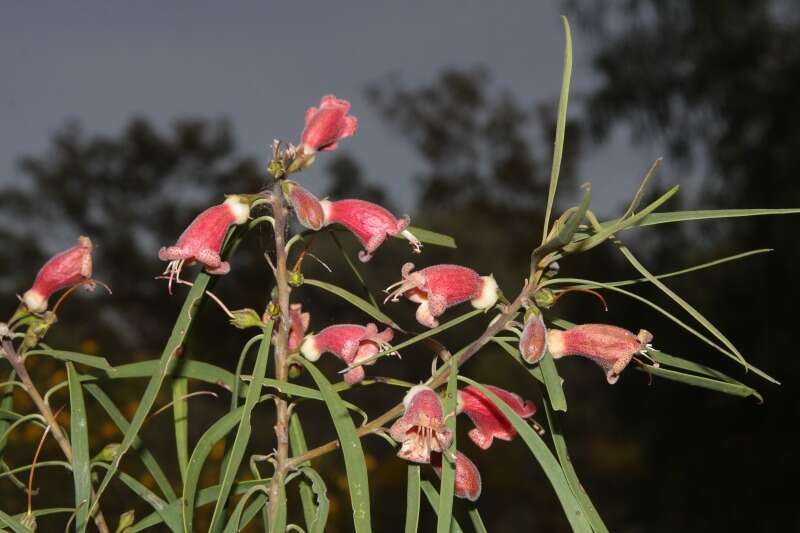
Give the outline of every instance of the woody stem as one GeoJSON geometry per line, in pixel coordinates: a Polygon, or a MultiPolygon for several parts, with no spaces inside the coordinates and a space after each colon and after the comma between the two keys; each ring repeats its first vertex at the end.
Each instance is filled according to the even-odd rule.
{"type": "MultiPolygon", "coordinates": [[[[20,380],[24,385],[24,389],[46,421],[54,438],[58,444],[68,462],[72,465],[73,455],[71,445],[47,402],[43,398],[34,384],[25,366],[23,358],[16,350],[9,339],[2,342],[2,350],[20,380]]],[[[108,533],[108,527],[102,512],[98,509],[94,516],[94,520],[97,527],[102,533],[108,533]]],[[[92,488],[92,497],[94,500],[95,494],[92,488]]]]}
{"type": "MultiPolygon", "coordinates": [[[[287,211],[283,198],[280,182],[276,179],[271,200],[273,216],[275,221],[274,227],[276,256],[276,279],[280,317],[275,347],[275,372],[277,381],[287,381],[288,377],[289,297],[291,289],[289,285],[289,276],[287,268],[287,256],[285,248],[285,238],[287,223],[287,211]]],[[[269,508],[270,520],[274,520],[279,502],[280,487],[284,484],[286,473],[289,467],[289,412],[287,400],[282,396],[276,396],[276,423],[275,427],[276,439],[276,466],[269,490],[269,508]]]]}

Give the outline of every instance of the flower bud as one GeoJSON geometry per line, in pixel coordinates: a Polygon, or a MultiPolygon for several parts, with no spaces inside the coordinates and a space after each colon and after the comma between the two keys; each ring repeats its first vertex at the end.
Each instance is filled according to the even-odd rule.
{"type": "Polygon", "coordinates": [[[250,308],[241,309],[232,311],[230,312],[233,316],[230,320],[231,324],[239,329],[245,329],[253,327],[262,327],[265,325],[256,311],[250,308]]]}
{"type": "Polygon", "coordinates": [[[122,514],[119,519],[118,524],[116,531],[118,533],[124,533],[134,524],[135,520],[135,510],[129,510],[122,514]]]}
{"type": "MultiPolygon", "coordinates": [[[[468,416],[475,426],[468,434],[471,440],[480,448],[487,449],[491,446],[494,438],[510,441],[518,434],[512,424],[495,404],[479,388],[472,386],[468,386],[459,391],[459,399],[460,411],[468,416]]],[[[501,388],[489,385],[484,385],[488,389],[515,411],[521,418],[530,418],[536,411],[536,406],[530,401],[526,401],[518,395],[501,388]]]]}
{"type": "Polygon", "coordinates": [[[401,448],[397,455],[401,458],[413,462],[426,464],[431,462],[431,452],[441,452],[449,446],[452,441],[452,432],[444,423],[444,414],[440,397],[430,388],[423,385],[418,385],[410,388],[403,400],[404,414],[394,422],[389,431],[390,436],[396,441],[401,443],[401,448]]]}
{"type": "Polygon", "coordinates": [[[653,336],[647,330],[641,330],[636,335],[629,331],[615,326],[602,324],[583,324],[563,331],[550,329],[547,340],[548,350],[555,359],[565,356],[574,355],[586,357],[592,360],[605,371],[609,384],[615,384],[620,374],[630,362],[635,354],[644,349],[652,340],[653,336]]]}
{"type": "Polygon", "coordinates": [[[324,215],[325,225],[336,223],[340,224],[349,230],[357,237],[364,247],[364,251],[359,252],[359,259],[363,262],[369,261],[376,250],[390,236],[402,235],[411,243],[413,251],[418,254],[421,250],[422,244],[417,238],[406,229],[410,222],[410,218],[406,215],[398,219],[383,207],[367,201],[355,199],[346,199],[333,202],[326,200],[320,202],[324,215]]]}
{"type": "MultiPolygon", "coordinates": [[[[455,496],[464,499],[474,502],[481,496],[482,484],[480,473],[475,464],[461,452],[457,451],[455,458],[455,473],[454,492],[455,496]]],[[[442,453],[433,453],[431,459],[431,464],[438,476],[441,477],[441,469],[442,453]]]]}
{"type": "Polygon", "coordinates": [[[42,313],[48,309],[48,300],[53,293],[61,289],[81,284],[89,280],[92,274],[92,259],[91,254],[93,247],[91,240],[87,237],[81,236],[78,240],[78,244],[69,249],[54,256],[40,269],[31,288],[23,294],[22,301],[27,308],[33,313],[42,313]]]}
{"type": "Polygon", "coordinates": [[[299,222],[305,227],[314,230],[318,230],[325,224],[325,216],[322,206],[316,196],[295,182],[286,180],[282,184],[282,189],[285,197],[292,207],[299,222]]]}
{"type": "Polygon", "coordinates": [[[96,455],[93,460],[98,461],[109,463],[113,461],[117,455],[120,444],[118,443],[112,443],[107,445],[101,450],[96,455]]]}
{"type": "Polygon", "coordinates": [[[532,364],[539,362],[544,355],[547,344],[547,330],[541,316],[536,314],[531,314],[525,324],[520,340],[519,349],[522,356],[525,361],[532,364]]]}
{"type": "Polygon", "coordinates": [[[376,354],[389,348],[389,343],[393,337],[393,330],[387,327],[384,331],[378,332],[377,325],[370,323],[365,326],[350,324],[333,325],[325,328],[315,335],[307,335],[300,346],[300,353],[310,361],[317,361],[322,354],[328,352],[334,354],[349,366],[364,362],[363,365],[353,367],[344,374],[345,382],[352,385],[361,382],[365,376],[364,365],[372,365],[375,361],[363,362],[376,354]]]}
{"type": "Polygon", "coordinates": [[[446,264],[431,266],[413,273],[414,263],[406,263],[401,270],[402,280],[388,287],[385,291],[390,293],[385,300],[398,301],[401,294],[411,301],[419,304],[416,314],[419,323],[430,328],[438,327],[439,323],[436,317],[442,315],[447,308],[469,300],[476,309],[488,309],[494,305],[498,298],[498,285],[492,276],[481,276],[472,269],[462,266],[446,264]]]}
{"type": "Polygon", "coordinates": [[[319,150],[324,151],[334,151],[337,147],[340,139],[354,135],[358,126],[357,118],[347,114],[350,108],[350,103],[345,100],[339,99],[332,95],[327,95],[322,97],[319,108],[311,107],[305,112],[305,127],[302,133],[301,140],[302,153],[310,155],[319,150]]]}

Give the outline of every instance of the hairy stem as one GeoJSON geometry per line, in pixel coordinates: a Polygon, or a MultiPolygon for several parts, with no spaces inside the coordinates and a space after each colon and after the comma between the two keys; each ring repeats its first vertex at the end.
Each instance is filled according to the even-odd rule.
{"type": "MultiPolygon", "coordinates": [[[[276,257],[276,270],[275,274],[280,312],[280,317],[278,332],[275,345],[275,373],[277,381],[288,381],[288,339],[290,326],[289,315],[289,298],[291,289],[287,267],[287,255],[285,247],[285,239],[287,223],[287,210],[284,204],[280,181],[276,180],[273,189],[271,200],[273,215],[275,222],[274,226],[276,257]]],[[[278,396],[276,400],[276,464],[275,473],[272,479],[269,492],[270,521],[277,515],[277,507],[279,503],[280,487],[285,483],[285,477],[289,464],[289,414],[288,403],[284,397],[278,396]]]]}
{"type": "MultiPolygon", "coordinates": [[[[25,366],[23,358],[19,355],[10,341],[6,340],[2,343],[3,352],[20,380],[24,385],[27,393],[46,421],[54,438],[58,444],[68,462],[72,463],[73,457],[71,445],[47,402],[43,398],[34,384],[25,366]]],[[[96,526],[103,533],[108,533],[109,529],[102,512],[98,509],[93,518],[96,526]]],[[[92,498],[94,499],[95,493],[92,487],[92,498]]]]}

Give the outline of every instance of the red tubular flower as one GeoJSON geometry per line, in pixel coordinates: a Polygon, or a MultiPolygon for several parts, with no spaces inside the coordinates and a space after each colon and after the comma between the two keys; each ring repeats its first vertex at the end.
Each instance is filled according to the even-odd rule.
{"type": "Polygon", "coordinates": [[[379,205],[366,201],[355,199],[348,199],[336,201],[321,200],[320,204],[324,213],[325,225],[339,223],[348,229],[357,237],[364,247],[364,251],[359,252],[359,258],[363,263],[370,260],[375,250],[390,236],[402,235],[410,242],[415,253],[420,253],[422,245],[418,239],[406,229],[411,219],[406,215],[398,219],[387,210],[379,205]]]}
{"type": "MultiPolygon", "coordinates": [[[[512,424],[494,403],[476,387],[468,386],[458,392],[459,405],[460,411],[467,415],[476,427],[468,432],[471,441],[484,450],[490,448],[494,438],[510,441],[518,434],[512,424]]],[[[518,395],[495,386],[486,385],[484,386],[497,396],[516,412],[521,418],[530,418],[536,411],[536,407],[533,402],[525,400],[518,395]]]]}
{"type": "Polygon", "coordinates": [[[526,322],[521,336],[520,337],[519,350],[524,360],[529,363],[537,363],[544,356],[547,343],[547,330],[541,317],[533,315],[526,322]]]}
{"type": "Polygon", "coordinates": [[[203,264],[208,273],[221,275],[230,272],[230,266],[228,262],[222,260],[220,256],[221,247],[229,226],[233,224],[240,225],[248,219],[250,209],[248,203],[237,196],[229,196],[223,203],[210,207],[198,215],[181,235],[174,246],[162,247],[159,251],[158,256],[161,261],[169,261],[164,274],[169,275],[170,289],[173,277],[179,280],[180,272],[184,264],[190,265],[196,262],[203,264]]]}
{"type": "Polygon", "coordinates": [[[347,114],[350,108],[350,103],[345,100],[339,99],[332,95],[327,95],[322,97],[319,108],[313,107],[308,108],[305,114],[305,127],[302,134],[301,141],[302,151],[307,154],[312,154],[318,151],[331,151],[336,149],[340,139],[354,135],[358,126],[357,118],[347,114]]]}
{"type": "MultiPolygon", "coordinates": [[[[454,493],[457,497],[474,502],[481,496],[482,484],[480,473],[476,466],[470,459],[457,450],[455,460],[455,472],[454,493]]],[[[441,477],[441,468],[442,453],[434,453],[431,457],[431,464],[439,477],[441,477]]]]}
{"type": "Polygon", "coordinates": [[[644,349],[652,340],[653,336],[647,330],[641,330],[635,335],[630,331],[614,326],[602,324],[583,324],[564,331],[556,330],[550,330],[547,342],[548,349],[554,358],[558,358],[569,355],[577,355],[589,358],[604,369],[609,384],[615,384],[620,374],[630,362],[634,355],[644,349]]]}
{"type": "Polygon", "coordinates": [[[292,206],[299,222],[305,227],[317,231],[325,224],[325,215],[321,204],[317,197],[297,183],[287,180],[282,183],[282,187],[284,194],[289,202],[292,206]]]}
{"type": "Polygon", "coordinates": [[[447,308],[469,300],[476,309],[488,309],[496,303],[498,296],[498,285],[492,276],[481,276],[473,270],[462,266],[446,264],[431,266],[413,273],[414,263],[406,263],[402,268],[402,280],[386,288],[386,292],[391,291],[385,300],[397,301],[402,294],[411,301],[420,304],[416,313],[417,322],[430,328],[436,327],[440,323],[436,320],[447,308]]]}
{"type": "Polygon", "coordinates": [[[92,275],[92,261],[91,254],[93,247],[91,240],[87,237],[81,236],[78,240],[78,244],[52,257],[45,264],[39,271],[31,288],[23,294],[22,300],[25,306],[33,313],[40,313],[47,310],[49,297],[55,292],[61,289],[77,285],[86,282],[92,275]]]}
{"type": "MultiPolygon", "coordinates": [[[[393,336],[392,328],[387,328],[380,333],[374,323],[370,323],[365,326],[350,324],[333,325],[325,328],[315,335],[307,335],[300,346],[300,353],[309,361],[317,361],[322,354],[328,352],[333,353],[348,365],[357,364],[388,348],[393,336]]],[[[344,375],[345,382],[349,384],[356,384],[363,380],[365,375],[363,366],[357,366],[347,371],[344,375]]],[[[375,361],[363,363],[369,365],[374,364],[375,361]]]]}
{"type": "Polygon", "coordinates": [[[403,400],[405,410],[403,416],[396,420],[389,430],[389,434],[393,439],[401,444],[401,448],[397,455],[401,458],[413,462],[426,464],[431,462],[431,452],[441,452],[449,446],[453,438],[451,430],[445,426],[442,403],[438,395],[429,387],[422,385],[417,385],[408,390],[403,400]]]}

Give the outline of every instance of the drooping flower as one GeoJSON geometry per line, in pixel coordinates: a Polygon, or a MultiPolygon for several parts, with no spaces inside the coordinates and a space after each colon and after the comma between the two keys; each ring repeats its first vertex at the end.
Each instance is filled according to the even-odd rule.
{"type": "Polygon", "coordinates": [[[364,251],[359,252],[359,259],[363,262],[369,261],[377,248],[390,236],[402,235],[410,242],[414,252],[419,254],[422,246],[421,242],[407,229],[411,219],[406,215],[398,219],[383,207],[367,201],[355,199],[347,199],[335,201],[322,200],[320,203],[324,213],[324,225],[339,223],[348,229],[357,237],[364,247],[364,251]]]}
{"type": "Polygon", "coordinates": [[[402,268],[402,280],[386,288],[386,292],[391,291],[385,300],[397,301],[402,294],[411,301],[419,304],[416,313],[416,317],[419,323],[430,328],[436,327],[439,323],[436,318],[444,313],[447,308],[469,300],[476,309],[487,309],[493,306],[498,298],[498,285],[492,276],[481,276],[473,270],[462,266],[446,264],[431,266],[415,272],[413,263],[406,263],[402,268]]]}
{"type": "MultiPolygon", "coordinates": [[[[510,421],[492,401],[476,387],[468,386],[459,391],[459,405],[460,411],[468,416],[475,426],[468,434],[471,440],[480,448],[487,449],[491,446],[494,438],[509,441],[515,437],[517,433],[510,421]]],[[[484,386],[497,396],[523,418],[531,417],[536,411],[536,407],[533,402],[525,400],[518,395],[495,386],[487,385],[484,386]]]]}
{"type": "Polygon", "coordinates": [[[321,97],[319,108],[313,107],[308,108],[305,114],[305,126],[301,138],[301,146],[304,153],[309,155],[318,151],[331,151],[336,149],[340,139],[354,135],[358,126],[358,120],[353,115],[347,115],[351,105],[348,101],[336,98],[333,94],[321,97]]]}
{"type": "Polygon", "coordinates": [[[302,304],[298,303],[290,304],[289,319],[290,317],[290,327],[288,339],[288,349],[290,353],[298,351],[303,341],[305,333],[309,326],[310,316],[309,312],[302,312],[302,304]]]}
{"type": "Polygon", "coordinates": [[[223,203],[210,207],[198,215],[183,232],[175,245],[161,248],[158,254],[160,260],[169,262],[164,274],[169,276],[170,288],[173,277],[179,280],[180,272],[184,264],[190,265],[196,262],[202,263],[208,273],[220,275],[227,274],[230,270],[229,263],[221,259],[220,253],[223,242],[229,226],[233,224],[238,225],[242,224],[248,219],[250,208],[246,200],[234,195],[227,198],[223,203]]]}
{"type": "Polygon", "coordinates": [[[547,342],[548,349],[554,358],[572,355],[587,357],[603,368],[609,384],[615,384],[620,374],[630,362],[635,354],[644,349],[652,340],[652,334],[645,330],[640,330],[637,335],[623,328],[610,325],[600,324],[583,324],[563,331],[559,330],[549,330],[547,342]]]}
{"type": "Polygon", "coordinates": [[[389,431],[390,436],[396,441],[401,443],[401,448],[397,455],[401,458],[413,462],[426,464],[431,462],[431,452],[441,452],[449,446],[453,437],[450,429],[445,425],[443,407],[439,396],[429,387],[422,385],[417,385],[408,390],[403,400],[404,414],[394,422],[389,431]]]}
{"type": "MultiPolygon", "coordinates": [[[[459,451],[456,451],[455,460],[454,496],[474,502],[481,496],[482,484],[480,473],[476,466],[469,458],[459,451]]],[[[442,453],[435,453],[431,455],[431,464],[439,477],[441,477],[442,465],[441,467],[442,453]]]]}
{"type": "Polygon", "coordinates": [[[547,330],[541,316],[533,315],[528,318],[525,324],[520,338],[519,349],[524,360],[529,363],[537,363],[544,356],[547,343],[547,330]]]}
{"type": "MultiPolygon", "coordinates": [[[[300,351],[303,356],[310,361],[317,361],[322,354],[327,352],[332,353],[338,357],[349,366],[360,363],[380,352],[389,348],[389,343],[393,337],[393,330],[388,327],[379,333],[375,323],[370,323],[365,326],[350,324],[344,324],[328,326],[316,334],[307,335],[300,346],[300,351]]],[[[352,368],[344,374],[344,381],[349,384],[356,384],[363,380],[365,375],[363,365],[359,365],[352,368]]],[[[371,365],[376,361],[371,361],[362,364],[371,365]]]]}
{"type": "Polygon", "coordinates": [[[282,184],[282,188],[285,196],[293,208],[299,222],[305,227],[317,231],[325,224],[325,215],[321,204],[317,197],[312,193],[293,181],[285,180],[282,184]]]}
{"type": "Polygon", "coordinates": [[[48,300],[53,293],[61,289],[74,286],[88,281],[92,274],[92,259],[91,254],[93,247],[91,240],[84,235],[78,238],[78,244],[54,256],[45,263],[38,273],[31,288],[24,293],[22,300],[25,306],[33,313],[41,313],[48,309],[48,300]]]}

